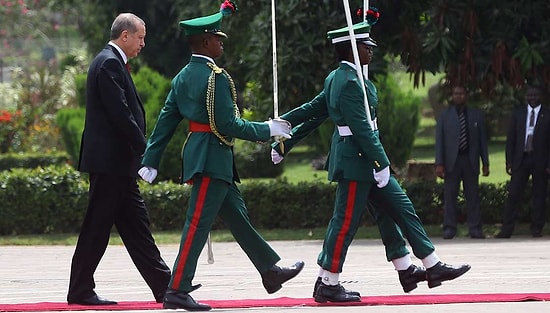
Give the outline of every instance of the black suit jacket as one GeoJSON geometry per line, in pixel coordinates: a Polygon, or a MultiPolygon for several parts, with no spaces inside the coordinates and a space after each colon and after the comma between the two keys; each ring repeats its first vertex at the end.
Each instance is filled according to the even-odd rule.
{"type": "MultiPolygon", "coordinates": [[[[527,104],[515,109],[512,114],[508,128],[506,147],[506,162],[507,166],[511,166],[513,171],[520,166],[524,156],[527,115],[527,104]]],[[[533,158],[535,170],[544,170],[550,167],[550,111],[546,106],[541,106],[535,126],[533,137],[533,158]]]]}
{"type": "MultiPolygon", "coordinates": [[[[440,114],[437,120],[436,131],[436,146],[435,144],[436,154],[435,159],[436,165],[444,165],[446,172],[450,172],[454,169],[459,152],[459,143],[460,129],[458,115],[455,105],[451,105],[440,114]]],[[[466,107],[468,140],[468,156],[474,170],[478,175],[480,170],[480,158],[484,166],[489,166],[488,149],[488,143],[483,113],[478,109],[466,107]]]]}
{"type": "Polygon", "coordinates": [[[94,58],[90,66],[87,77],[86,94],[86,113],[85,124],[81,142],[80,157],[78,169],[84,172],[110,174],[120,176],[136,177],[146,145],[145,134],[146,130],[144,109],[131,77],[125,66],[122,57],[114,46],[108,45],[94,58]]]}

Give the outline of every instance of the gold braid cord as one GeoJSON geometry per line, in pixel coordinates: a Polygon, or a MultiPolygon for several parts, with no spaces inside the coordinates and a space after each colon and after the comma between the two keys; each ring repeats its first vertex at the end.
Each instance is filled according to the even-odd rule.
{"type": "Polygon", "coordinates": [[[207,92],[206,99],[206,105],[208,114],[209,124],[212,131],[223,143],[229,146],[234,146],[234,139],[229,140],[224,136],[219,133],[216,127],[215,122],[214,105],[215,107],[215,75],[224,73],[229,82],[234,108],[234,113],[237,118],[241,117],[239,111],[237,104],[237,95],[236,91],[235,84],[230,75],[223,69],[212,63],[208,62],[207,64],[212,70],[208,80],[207,92]]]}

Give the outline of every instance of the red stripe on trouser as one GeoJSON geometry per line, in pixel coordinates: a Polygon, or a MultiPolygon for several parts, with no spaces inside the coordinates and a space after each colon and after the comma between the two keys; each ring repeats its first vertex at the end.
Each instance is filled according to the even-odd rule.
{"type": "Polygon", "coordinates": [[[195,204],[195,208],[190,224],[187,235],[185,241],[181,246],[181,250],[179,252],[179,257],[177,265],[175,269],[174,277],[172,283],[172,289],[178,289],[184,270],[188,255],[191,247],[193,243],[194,236],[196,232],[196,225],[198,225],[204,205],[205,200],[210,180],[210,177],[204,177],[201,181],[201,185],[199,191],[197,200],[195,204]]]}
{"type": "Polygon", "coordinates": [[[348,233],[353,215],[357,186],[357,182],[351,180],[348,187],[348,195],[344,214],[344,218],[341,229],[337,236],[335,244],[332,262],[330,272],[337,273],[339,268],[340,261],[344,243],[346,236],[348,233]]]}

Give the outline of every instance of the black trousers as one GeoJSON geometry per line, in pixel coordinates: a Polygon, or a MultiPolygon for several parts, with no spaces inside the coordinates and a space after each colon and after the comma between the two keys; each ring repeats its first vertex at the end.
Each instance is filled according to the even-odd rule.
{"type": "Polygon", "coordinates": [[[512,234],[518,214],[517,206],[521,201],[526,185],[530,176],[532,179],[531,217],[531,222],[530,229],[533,234],[541,232],[544,226],[546,218],[545,209],[546,211],[546,194],[548,182],[548,175],[544,168],[535,168],[535,164],[532,154],[526,153],[519,168],[513,170],[508,190],[508,198],[506,202],[503,214],[503,219],[502,232],[506,234],[512,234]]]}
{"type": "Polygon", "coordinates": [[[456,233],[458,208],[457,207],[457,201],[461,182],[463,187],[463,192],[466,202],[466,210],[467,224],[470,234],[482,234],[482,223],[480,207],[479,188],[479,173],[473,167],[467,154],[459,154],[453,171],[446,171],[444,181],[444,220],[443,224],[444,228],[456,233]]]}
{"type": "Polygon", "coordinates": [[[152,291],[155,299],[162,299],[163,295],[166,290],[171,276],[169,267],[164,263],[150,230],[150,222],[147,209],[141,195],[135,178],[90,173],[89,178],[90,183],[88,208],[82,225],[78,240],[72,260],[69,288],[67,297],[68,301],[72,301],[84,299],[94,295],[95,284],[93,275],[107,247],[112,226],[115,225],[133,262],[141,275],[152,291]]]}

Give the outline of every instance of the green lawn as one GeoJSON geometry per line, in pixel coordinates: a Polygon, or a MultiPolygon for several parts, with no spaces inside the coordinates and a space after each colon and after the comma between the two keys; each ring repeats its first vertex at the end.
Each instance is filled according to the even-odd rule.
{"type": "MultiPolygon", "coordinates": [[[[281,178],[291,183],[296,183],[304,181],[308,181],[328,182],[327,177],[327,172],[322,170],[314,170],[311,164],[311,160],[313,156],[308,148],[304,146],[297,146],[292,151],[284,160],[285,169],[281,178]]],[[[489,150],[490,174],[487,178],[480,175],[480,182],[485,183],[500,183],[505,182],[509,179],[509,175],[505,171],[505,162],[504,147],[505,143],[503,138],[498,138],[489,143],[489,150]]],[[[435,140],[433,137],[426,137],[417,137],[413,151],[412,150],[411,160],[430,162],[434,162],[435,156],[434,144],[435,140]]],[[[251,180],[244,179],[243,184],[251,180]]],[[[267,181],[271,179],[264,179],[267,181]]]]}
{"type": "MultiPolygon", "coordinates": [[[[32,245],[65,245],[72,246],[76,244],[78,234],[43,234],[39,235],[0,236],[0,246],[15,245],[29,246],[32,245]]],[[[260,229],[258,230],[267,241],[284,240],[323,240],[327,228],[323,227],[310,229],[260,229]]],[[[155,241],[159,244],[178,244],[181,238],[181,231],[160,231],[154,233],[155,241]]],[[[358,239],[379,239],[379,232],[376,226],[369,225],[360,227],[355,237],[358,239]]],[[[234,241],[234,239],[228,230],[214,230],[211,234],[212,241],[217,242],[225,242],[234,241]]],[[[428,235],[433,238],[441,238],[442,232],[440,225],[423,225],[428,235]]],[[[514,236],[529,236],[529,225],[525,224],[518,224],[515,230],[514,236]]],[[[498,225],[484,225],[484,232],[487,236],[492,237],[497,233],[499,229],[498,225]]],[[[458,225],[457,237],[467,237],[468,231],[466,225],[458,225]]],[[[109,245],[123,245],[119,236],[114,232],[110,238],[109,245]]],[[[546,230],[545,235],[550,234],[546,230]]]]}
{"type": "MultiPolygon", "coordinates": [[[[505,182],[509,179],[509,175],[505,172],[505,142],[503,138],[498,138],[491,141],[488,146],[489,151],[490,175],[487,177],[480,176],[480,182],[485,183],[500,183],[505,182]]],[[[431,162],[435,161],[435,144],[433,139],[422,137],[414,143],[417,144],[413,150],[411,157],[412,160],[431,162]]]]}

